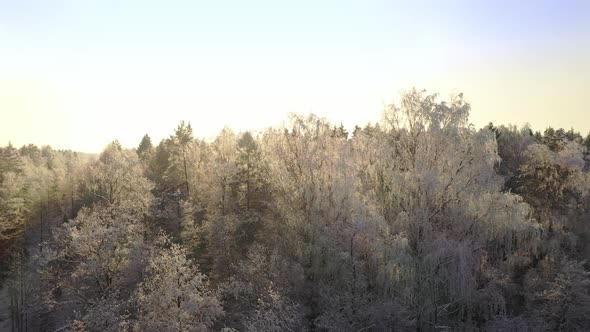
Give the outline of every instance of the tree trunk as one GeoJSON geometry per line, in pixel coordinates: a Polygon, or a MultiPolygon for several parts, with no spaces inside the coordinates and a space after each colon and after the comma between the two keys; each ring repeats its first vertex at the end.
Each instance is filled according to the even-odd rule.
{"type": "Polygon", "coordinates": [[[351,290],[351,306],[353,315],[357,314],[356,313],[356,282],[357,276],[356,265],[354,259],[354,239],[356,235],[356,231],[352,236],[350,242],[350,254],[351,258],[352,276],[353,276],[351,290]]]}
{"type": "Polygon", "coordinates": [[[187,193],[187,197],[190,197],[190,191],[189,187],[188,174],[186,158],[185,150],[183,148],[183,164],[184,168],[185,184],[187,193]]]}
{"type": "Polygon", "coordinates": [[[246,197],[247,201],[247,209],[249,212],[250,208],[250,165],[249,158],[248,156],[247,171],[247,193],[246,197]]]}
{"type": "Polygon", "coordinates": [[[74,186],[72,182],[71,197],[71,218],[74,219],[74,186]]]}

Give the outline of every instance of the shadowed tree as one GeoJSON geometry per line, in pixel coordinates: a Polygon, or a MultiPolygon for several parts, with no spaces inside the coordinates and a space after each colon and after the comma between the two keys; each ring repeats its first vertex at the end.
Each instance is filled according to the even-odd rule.
{"type": "Polygon", "coordinates": [[[250,210],[252,201],[252,197],[257,189],[257,185],[261,179],[260,178],[260,154],[258,149],[258,145],[250,133],[251,132],[245,132],[238,141],[238,157],[237,162],[239,179],[241,184],[245,186],[244,192],[246,203],[246,210],[250,210]]]}
{"type": "Polygon", "coordinates": [[[187,196],[190,196],[189,172],[187,162],[188,155],[191,151],[194,139],[193,138],[193,132],[190,123],[186,124],[182,120],[175,131],[175,135],[170,138],[170,163],[168,171],[172,173],[173,176],[180,176],[183,180],[183,185],[185,188],[187,196]]]}
{"type": "Polygon", "coordinates": [[[142,160],[144,160],[150,156],[153,150],[153,146],[151,140],[151,139],[148,134],[145,134],[142,139],[136,151],[138,155],[138,157],[142,160]]]}

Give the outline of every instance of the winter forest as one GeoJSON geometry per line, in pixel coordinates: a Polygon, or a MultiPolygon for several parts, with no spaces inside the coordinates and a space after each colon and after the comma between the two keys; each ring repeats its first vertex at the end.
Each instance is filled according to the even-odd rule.
{"type": "Polygon", "coordinates": [[[290,115],[283,124],[257,132],[237,132],[225,127],[214,140],[200,140],[188,122],[181,121],[165,140],[153,142],[147,133],[134,149],[126,149],[116,139],[96,155],[29,145],[0,147],[0,331],[589,331],[590,325],[590,137],[571,130],[494,124],[478,129],[469,122],[470,105],[458,94],[446,99],[415,88],[402,94],[395,103],[385,108],[381,122],[356,126],[353,131],[314,115],[290,115]]]}

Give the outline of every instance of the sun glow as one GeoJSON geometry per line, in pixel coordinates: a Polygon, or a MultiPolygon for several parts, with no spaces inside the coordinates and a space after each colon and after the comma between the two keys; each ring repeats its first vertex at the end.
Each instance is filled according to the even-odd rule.
{"type": "Polygon", "coordinates": [[[166,5],[120,4],[106,2],[81,4],[63,1],[51,6],[39,3],[20,6],[4,4],[0,20],[0,113],[0,141],[21,145],[28,143],[50,144],[54,147],[96,152],[116,138],[126,146],[136,146],[146,131],[157,141],[170,135],[180,120],[191,121],[198,137],[210,138],[226,125],[236,130],[259,129],[282,122],[288,112],[314,113],[349,127],[379,120],[384,106],[399,97],[399,93],[414,86],[445,95],[462,91],[472,106],[471,120],[478,128],[490,122],[523,124],[528,122],[539,131],[550,125],[589,131],[585,98],[590,81],[589,46],[590,28],[578,3],[556,8],[546,3],[522,19],[520,15],[526,5],[512,5],[506,12],[498,7],[458,2],[446,7],[434,2],[420,8],[396,3],[343,4],[320,6],[309,4],[286,8],[263,2],[256,8],[236,3],[219,6],[185,3],[166,5]],[[561,24],[549,30],[544,22],[557,19],[561,24]]]}

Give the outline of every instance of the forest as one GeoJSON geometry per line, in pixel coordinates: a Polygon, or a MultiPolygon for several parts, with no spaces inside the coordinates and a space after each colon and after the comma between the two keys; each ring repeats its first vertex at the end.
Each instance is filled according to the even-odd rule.
{"type": "Polygon", "coordinates": [[[590,134],[584,136],[574,130],[547,128],[540,132],[526,126],[490,124],[480,129],[469,123],[470,106],[460,93],[445,99],[415,88],[401,94],[398,101],[386,107],[379,123],[360,124],[353,131],[315,115],[290,115],[282,125],[255,132],[235,132],[226,126],[213,140],[200,139],[188,122],[181,121],[168,138],[153,143],[147,133],[134,149],[124,148],[116,139],[96,155],[32,145],[0,147],[0,331],[503,331],[590,331],[590,134]]]}

